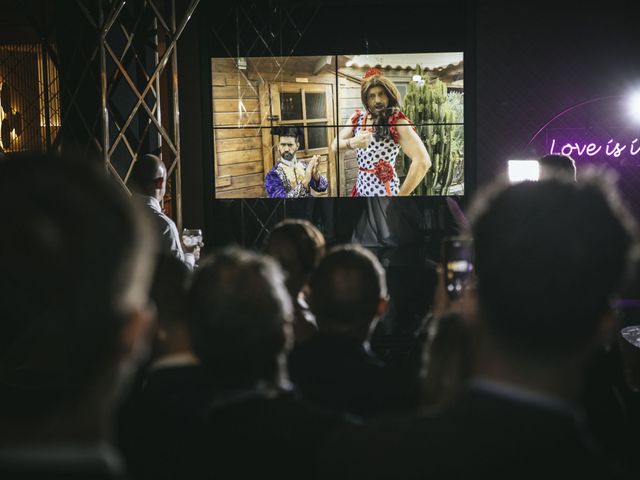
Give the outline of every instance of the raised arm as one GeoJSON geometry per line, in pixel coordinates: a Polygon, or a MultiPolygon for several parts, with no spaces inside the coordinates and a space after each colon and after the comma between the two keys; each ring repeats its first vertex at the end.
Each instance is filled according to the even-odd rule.
{"type": "Polygon", "coordinates": [[[398,142],[404,154],[411,158],[411,165],[404,181],[399,190],[399,196],[409,196],[423,179],[431,165],[431,161],[427,151],[422,141],[416,132],[407,120],[400,118],[397,122],[398,142]]]}
{"type": "Polygon", "coordinates": [[[362,148],[367,148],[372,140],[372,133],[368,131],[360,132],[354,136],[353,131],[353,127],[348,126],[341,129],[338,137],[334,139],[331,147],[334,153],[338,151],[338,144],[340,150],[343,152],[349,149],[362,148]]]}
{"type": "Polygon", "coordinates": [[[334,138],[331,147],[333,152],[337,153],[338,149],[342,151],[346,151],[347,149],[352,148],[350,145],[349,139],[353,138],[353,127],[347,126],[341,129],[339,133],[338,137],[334,138]]]}

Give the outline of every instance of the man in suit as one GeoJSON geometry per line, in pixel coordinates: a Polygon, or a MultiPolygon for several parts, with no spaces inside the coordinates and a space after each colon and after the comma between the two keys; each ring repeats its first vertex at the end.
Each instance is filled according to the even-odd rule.
{"type": "Polygon", "coordinates": [[[0,241],[0,478],[116,479],[125,476],[123,463],[116,450],[109,446],[112,427],[112,410],[119,391],[145,349],[147,328],[152,318],[147,304],[155,243],[143,214],[133,209],[127,196],[107,177],[103,168],[83,160],[74,161],[30,154],[0,162],[0,211],[4,229],[0,241]]]}
{"type": "Polygon", "coordinates": [[[156,308],[157,320],[149,365],[140,372],[138,383],[120,409],[118,434],[120,447],[124,454],[131,473],[137,480],[152,479],[173,479],[188,475],[190,447],[185,439],[193,437],[201,424],[206,409],[212,395],[212,381],[204,372],[193,352],[186,297],[192,272],[176,257],[162,253],[158,258],[151,290],[151,298],[156,308]]]}
{"type": "Polygon", "coordinates": [[[379,318],[386,308],[388,302],[385,272],[377,258],[369,251],[356,245],[347,245],[334,248],[321,260],[316,270],[312,273],[309,284],[309,302],[318,326],[318,333],[295,347],[290,356],[290,368],[291,378],[305,398],[326,408],[344,412],[363,417],[369,417],[404,406],[410,401],[399,377],[371,351],[369,340],[379,318]]]}
{"type": "Polygon", "coordinates": [[[610,298],[623,275],[636,230],[615,195],[615,187],[603,178],[585,176],[579,185],[566,175],[539,182],[529,182],[492,188],[477,198],[470,213],[475,248],[476,290],[468,292],[463,304],[464,318],[472,340],[473,370],[471,382],[458,399],[438,411],[402,422],[382,425],[370,432],[366,443],[351,442],[350,456],[362,459],[372,473],[368,478],[383,478],[392,473],[394,478],[615,478],[622,475],[593,440],[585,426],[578,402],[588,361],[598,346],[610,336],[613,315],[610,298]],[[372,465],[371,459],[384,458],[372,465]]]}
{"type": "Polygon", "coordinates": [[[286,371],[286,354],[292,342],[291,327],[292,305],[285,286],[283,273],[273,259],[244,250],[228,249],[204,260],[195,275],[189,296],[194,350],[212,381],[215,389],[201,437],[196,439],[194,447],[194,464],[205,478],[233,478],[240,479],[271,478],[289,479],[307,477],[315,462],[315,448],[341,420],[338,416],[319,411],[299,401],[288,387],[286,371]]]}

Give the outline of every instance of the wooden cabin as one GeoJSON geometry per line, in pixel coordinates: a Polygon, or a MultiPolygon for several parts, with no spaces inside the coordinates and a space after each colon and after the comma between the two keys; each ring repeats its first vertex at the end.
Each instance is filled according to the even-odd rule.
{"type": "Polygon", "coordinates": [[[299,125],[304,127],[304,139],[297,154],[298,160],[304,160],[318,154],[321,158],[319,171],[329,179],[328,196],[338,196],[336,160],[330,148],[335,135],[335,61],[333,56],[323,57],[254,58],[242,59],[212,59],[215,165],[215,195],[217,199],[265,197],[264,178],[277,160],[276,139],[271,133],[271,127],[281,125],[299,125]]]}

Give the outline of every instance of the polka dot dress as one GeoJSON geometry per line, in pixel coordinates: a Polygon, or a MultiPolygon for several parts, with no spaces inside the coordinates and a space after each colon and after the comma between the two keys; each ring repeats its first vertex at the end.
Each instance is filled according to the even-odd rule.
{"type": "MultiPolygon", "coordinates": [[[[387,192],[384,184],[376,176],[373,172],[362,171],[364,170],[373,170],[375,165],[380,159],[389,162],[394,168],[394,175],[389,184],[390,191],[392,196],[397,196],[399,192],[399,179],[395,170],[395,162],[400,149],[400,145],[390,138],[377,140],[374,135],[370,144],[366,149],[356,148],[356,154],[359,170],[356,184],[358,196],[366,197],[379,196],[387,196],[387,192]]],[[[361,113],[354,131],[354,136],[363,131],[362,124],[363,114],[361,113]]]]}

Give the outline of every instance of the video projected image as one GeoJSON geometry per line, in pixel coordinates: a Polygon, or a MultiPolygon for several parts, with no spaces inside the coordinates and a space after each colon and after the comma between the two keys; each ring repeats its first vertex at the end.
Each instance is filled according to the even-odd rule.
{"type": "Polygon", "coordinates": [[[370,196],[447,195],[464,195],[463,52],[446,53],[278,57],[213,58],[212,65],[215,159],[215,195],[217,199],[246,198],[364,197],[370,196]]]}

